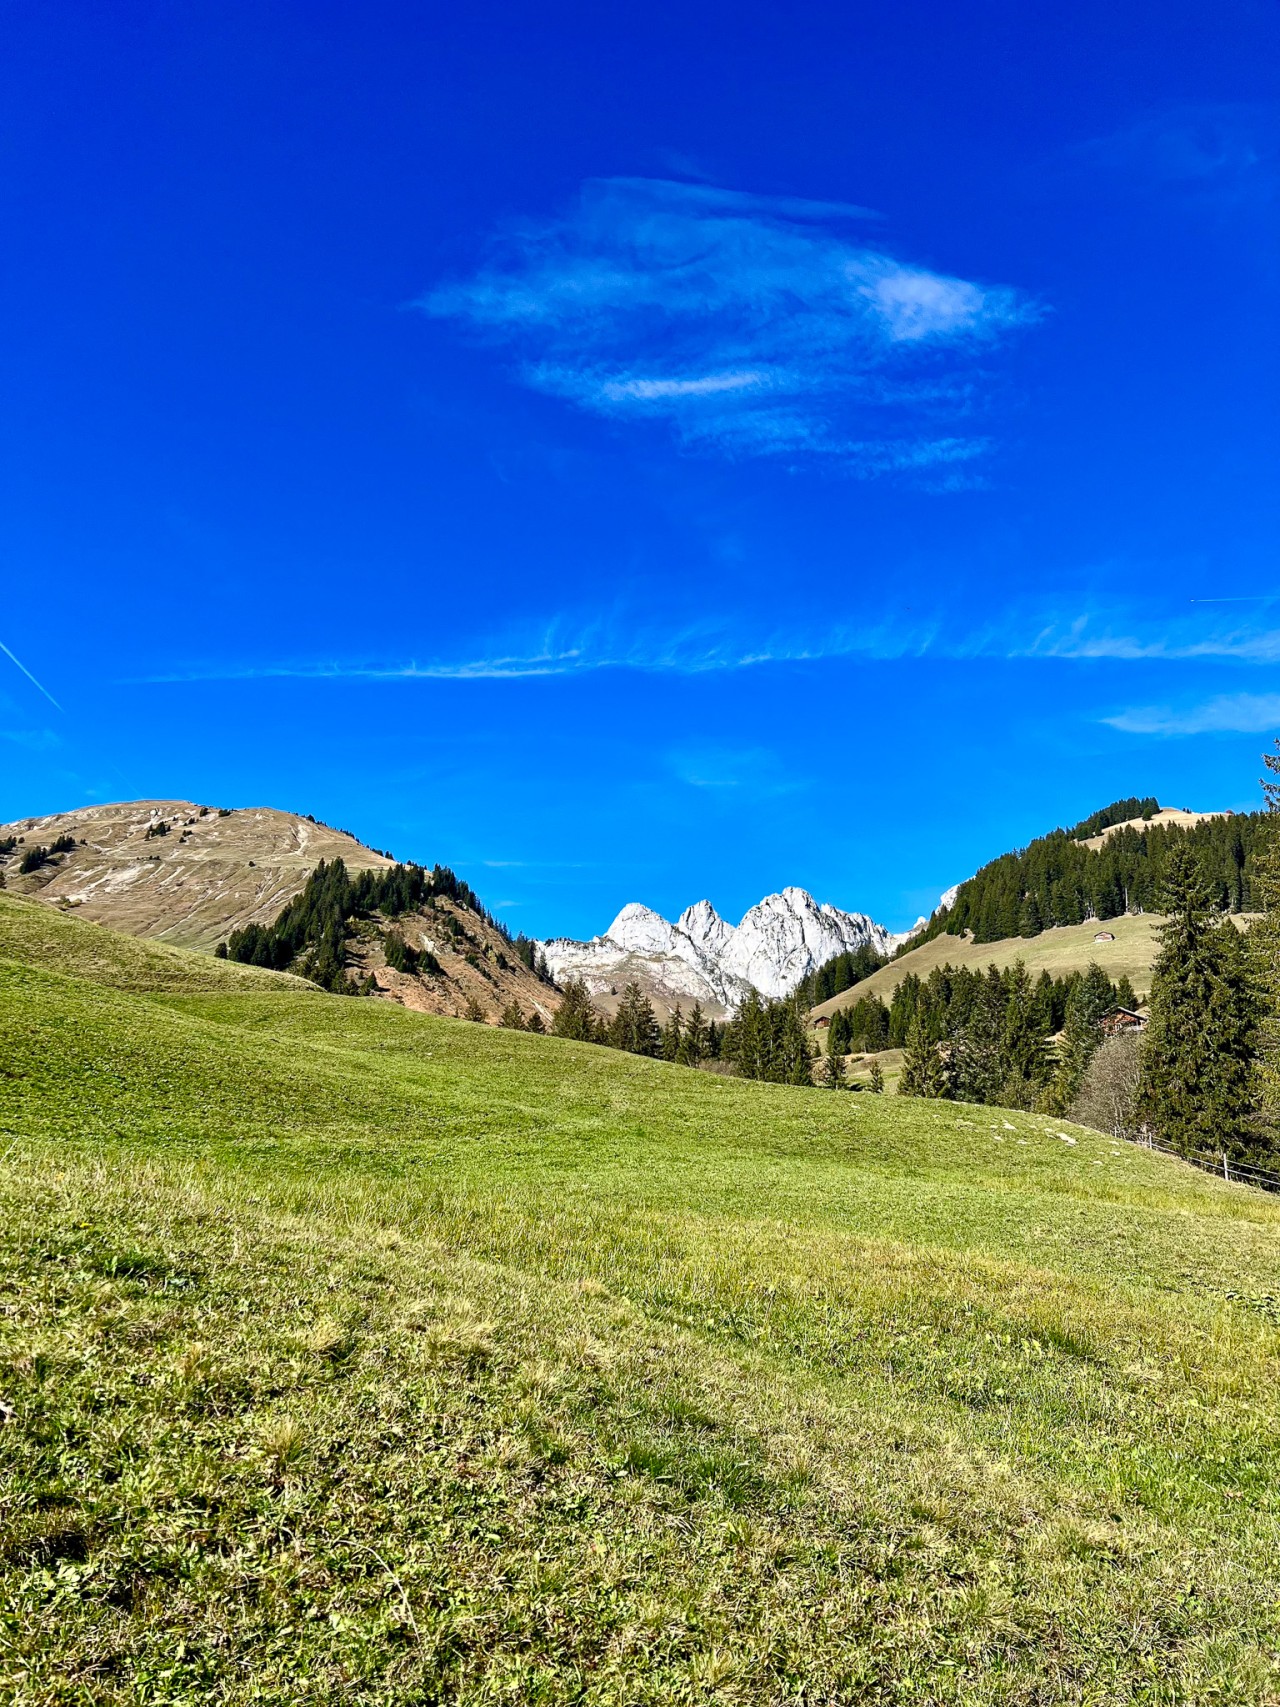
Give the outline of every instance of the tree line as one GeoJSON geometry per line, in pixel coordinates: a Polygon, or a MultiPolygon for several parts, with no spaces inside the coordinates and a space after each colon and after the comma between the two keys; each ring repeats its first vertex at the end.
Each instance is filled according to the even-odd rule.
{"type": "MultiPolygon", "coordinates": [[[[414,864],[350,874],[341,858],[318,864],[299,894],[290,901],[270,926],[251,923],[236,931],[217,949],[219,955],[243,963],[285,971],[299,961],[301,974],[332,993],[359,993],[360,987],[348,976],[346,944],[351,920],[376,913],[391,919],[431,906],[438,898],[447,898],[476,914],[510,942],[509,932],[482,906],[474,891],[449,868],[438,864],[430,870],[414,864]]],[[[397,970],[440,972],[439,964],[427,950],[412,950],[400,932],[390,931],[385,938],[387,962],[397,970]]]]}
{"type": "Polygon", "coordinates": [[[1132,807],[1151,808],[1155,801],[1134,798],[1104,809],[1071,831],[1057,830],[988,863],[962,885],[950,910],[939,914],[900,953],[943,934],[969,934],[982,944],[1019,936],[1031,937],[1050,927],[1114,918],[1129,912],[1158,911],[1159,896],[1177,851],[1186,852],[1218,911],[1255,911],[1255,865],[1266,816],[1262,813],[1216,817],[1188,827],[1152,824],[1115,830],[1098,850],[1087,847],[1079,837],[1102,819],[1121,824],[1132,807]]]}
{"type": "Polygon", "coordinates": [[[843,951],[822,964],[803,979],[796,992],[798,999],[807,1007],[813,1007],[845,991],[870,976],[888,962],[889,958],[881,954],[869,944],[862,944],[853,950],[843,951]]]}
{"type": "Polygon", "coordinates": [[[1054,977],[1045,971],[1033,982],[1022,963],[1002,970],[993,965],[984,970],[936,966],[925,979],[911,972],[900,981],[888,1005],[879,996],[866,996],[832,1014],[826,1036],[829,1053],[873,1052],[905,1045],[917,1015],[921,1017],[926,1036],[935,1043],[958,1035],[982,1007],[997,1004],[1020,1011],[1026,1008],[1029,1022],[1045,1040],[1063,1029],[1080,983],[1088,981],[1103,1004],[1101,1012],[1116,1007],[1135,1008],[1139,999],[1127,975],[1114,984],[1096,966],[1054,977]]]}
{"type": "Polygon", "coordinates": [[[1102,1019],[1118,1007],[1134,1008],[1137,999],[1127,978],[1115,985],[1097,964],[1062,978],[1032,978],[1022,961],[1004,969],[936,968],[927,980],[904,980],[895,995],[889,1036],[905,1048],[900,1093],[1064,1114],[1076,1096],[1095,1046],[1102,1042],[1102,1019]]]}
{"type": "Polygon", "coordinates": [[[686,1016],[678,1003],[664,1024],[659,1024],[652,1003],[636,982],[627,984],[615,1014],[609,1019],[598,1010],[583,979],[571,975],[561,988],[562,1001],[552,1021],[551,1033],[560,1037],[599,1044],[634,1054],[658,1058],[693,1067],[720,1058],[726,1029],[704,1015],[700,1002],[695,1002],[686,1016]]]}
{"type": "Polygon", "coordinates": [[[1260,848],[1256,880],[1264,917],[1246,934],[1223,912],[1191,848],[1175,846],[1165,868],[1159,903],[1165,917],[1151,974],[1150,1021],[1144,1035],[1106,1035],[1101,1020],[1117,1006],[1131,1007],[1131,988],[1113,984],[1095,964],[1073,981],[1033,982],[1022,963],[1006,970],[917,981],[906,1033],[900,1093],[1067,1114],[1126,1138],[1149,1132],[1186,1157],[1222,1156],[1274,1163],[1280,1092],[1280,924],[1280,850],[1260,848]],[[1070,984],[1059,1024],[1059,983],[1070,984]]]}
{"type": "Polygon", "coordinates": [[[1093,837],[1111,826],[1139,819],[1149,820],[1161,810],[1157,797],[1130,797],[1114,802],[1090,815],[1065,832],[1074,839],[1083,840],[1093,837]]]}

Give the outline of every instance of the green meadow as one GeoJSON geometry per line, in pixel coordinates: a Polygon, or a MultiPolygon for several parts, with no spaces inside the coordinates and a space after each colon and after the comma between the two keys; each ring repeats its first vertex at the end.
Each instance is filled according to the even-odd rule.
{"type": "Polygon", "coordinates": [[[0,1701],[34,1704],[303,1703],[1227,1703],[1280,1701],[1280,1202],[1064,1123],[998,1110],[742,1082],[588,1046],[424,1016],[153,944],[0,895],[0,1701]]]}

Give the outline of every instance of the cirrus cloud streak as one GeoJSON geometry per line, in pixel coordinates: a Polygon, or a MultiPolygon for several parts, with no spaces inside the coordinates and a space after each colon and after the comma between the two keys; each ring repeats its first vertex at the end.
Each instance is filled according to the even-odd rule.
{"type": "Polygon", "coordinates": [[[463,323],[514,356],[522,383],[601,417],[664,423],[683,446],[732,457],[823,458],[861,475],[922,470],[970,463],[989,449],[989,437],[971,426],[987,392],[983,356],[1012,331],[1039,318],[1042,309],[1011,287],[979,284],[899,259],[865,239],[860,223],[871,217],[856,207],[757,196],[662,180],[612,179],[588,181],[576,206],[563,219],[520,223],[501,236],[487,262],[472,277],[438,285],[417,304],[432,317],[463,323]]]}

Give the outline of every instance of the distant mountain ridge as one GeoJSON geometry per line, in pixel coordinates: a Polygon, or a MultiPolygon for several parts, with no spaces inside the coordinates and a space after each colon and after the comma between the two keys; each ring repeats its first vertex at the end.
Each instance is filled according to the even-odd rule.
{"type": "Polygon", "coordinates": [[[838,954],[866,946],[887,955],[911,933],[893,933],[866,915],[821,904],[802,888],[789,887],[758,902],[735,927],[719,915],[708,900],[697,901],[672,922],[644,904],[626,904],[605,932],[587,942],[559,937],[540,944],[550,970],[557,980],[580,975],[594,996],[615,996],[627,982],[637,981],[655,1003],[666,1009],[698,1000],[707,1011],[718,1014],[734,1012],[751,987],[768,997],[788,996],[813,970],[838,954]]]}

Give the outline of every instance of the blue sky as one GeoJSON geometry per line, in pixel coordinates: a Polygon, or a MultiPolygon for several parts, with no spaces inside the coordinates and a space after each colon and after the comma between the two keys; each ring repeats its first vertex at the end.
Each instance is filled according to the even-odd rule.
{"type": "Polygon", "coordinates": [[[729,917],[788,882],[901,927],[985,858],[1128,792],[1195,807],[1254,805],[1261,748],[1280,732],[1279,379],[1280,16],[1270,4],[1086,3],[1053,15],[1017,4],[510,6],[152,4],[7,9],[0,66],[0,185],[11,263],[0,278],[5,347],[0,478],[0,818],[148,794],[308,810],[402,856],[453,864],[517,930],[592,934],[629,898],[673,912],[705,894],[729,917]]]}

